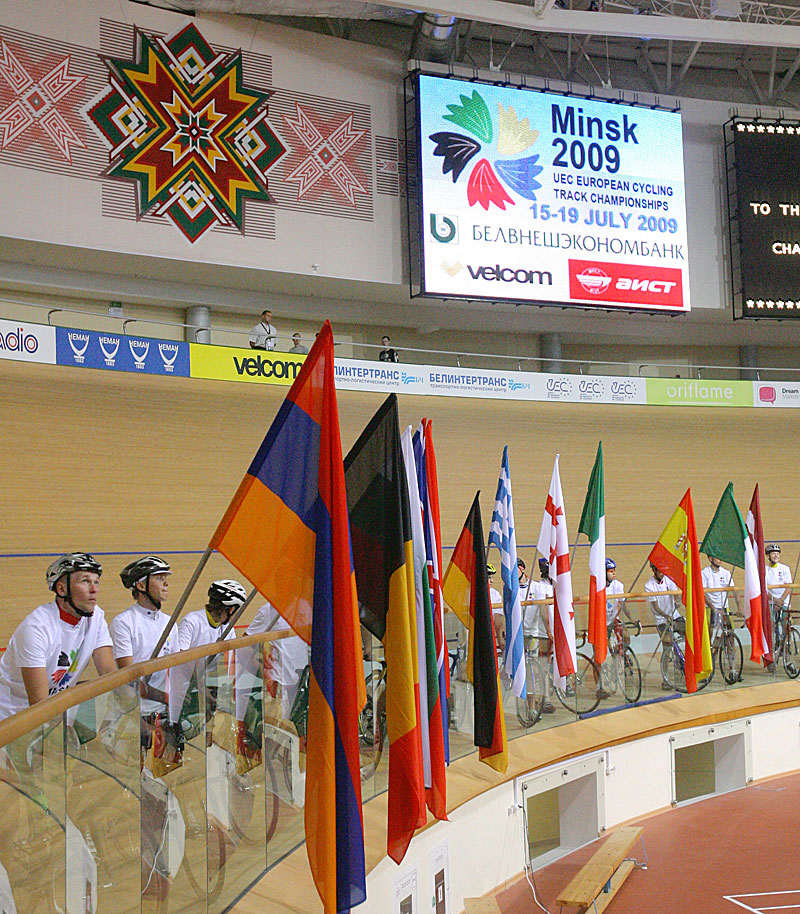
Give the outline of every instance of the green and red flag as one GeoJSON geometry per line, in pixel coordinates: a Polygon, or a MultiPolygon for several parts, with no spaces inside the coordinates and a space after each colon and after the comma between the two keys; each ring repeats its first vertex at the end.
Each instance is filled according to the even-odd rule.
{"type": "Polygon", "coordinates": [[[703,553],[745,570],[744,611],[746,623],[751,635],[751,661],[758,663],[765,654],[762,627],[761,594],[758,567],[750,537],[733,495],[733,483],[729,482],[720,500],[713,518],[700,547],[703,553]]]}
{"type": "Polygon", "coordinates": [[[606,596],[606,551],[603,460],[602,442],[600,442],[591,474],[579,526],[579,533],[584,533],[590,541],[589,568],[590,577],[589,584],[588,632],[587,639],[593,646],[596,663],[602,663],[607,657],[606,596]]]}
{"type": "Polygon", "coordinates": [[[473,683],[474,705],[474,743],[479,749],[479,758],[497,771],[505,772],[508,762],[506,731],[502,707],[496,646],[489,592],[483,529],[478,492],[474,500],[443,579],[443,596],[468,631],[467,680],[473,683]]]}
{"type": "Polygon", "coordinates": [[[426,822],[426,817],[419,710],[419,680],[414,595],[414,579],[411,518],[405,469],[399,433],[397,399],[392,393],[373,417],[345,459],[344,464],[356,584],[361,622],[383,644],[386,664],[386,721],[390,747],[389,768],[387,853],[398,863],[402,860],[415,830],[426,822]]]}
{"type": "Polygon", "coordinates": [[[682,594],[682,599],[686,610],[685,663],[685,675],[687,691],[691,693],[697,691],[697,679],[711,675],[712,662],[695,520],[690,489],[687,489],[678,507],[666,525],[649,556],[649,561],[676,583],[682,594]]]}

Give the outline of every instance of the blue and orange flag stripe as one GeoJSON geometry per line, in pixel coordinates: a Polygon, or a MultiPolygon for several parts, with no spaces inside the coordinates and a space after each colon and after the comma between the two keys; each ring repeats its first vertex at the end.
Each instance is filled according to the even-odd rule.
{"type": "Polygon", "coordinates": [[[305,812],[306,846],[312,874],[326,914],[348,911],[366,899],[361,786],[358,743],[358,715],[365,702],[358,615],[333,368],[333,333],[326,321],[209,545],[227,558],[268,599],[298,635],[311,644],[305,812]]]}

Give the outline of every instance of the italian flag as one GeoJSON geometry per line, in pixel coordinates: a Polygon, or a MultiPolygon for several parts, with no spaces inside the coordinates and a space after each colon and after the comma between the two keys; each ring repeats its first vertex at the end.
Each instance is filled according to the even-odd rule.
{"type": "Polygon", "coordinates": [[[589,584],[588,641],[593,645],[595,659],[598,664],[603,662],[607,655],[606,598],[606,549],[602,442],[600,441],[590,479],[579,526],[579,534],[584,533],[590,541],[589,568],[590,578],[589,584]]]}
{"type": "Polygon", "coordinates": [[[762,603],[758,564],[751,539],[733,496],[733,483],[729,482],[721,498],[712,521],[702,543],[701,551],[730,564],[744,569],[744,614],[751,638],[751,661],[758,663],[766,651],[762,627],[762,603]]]}

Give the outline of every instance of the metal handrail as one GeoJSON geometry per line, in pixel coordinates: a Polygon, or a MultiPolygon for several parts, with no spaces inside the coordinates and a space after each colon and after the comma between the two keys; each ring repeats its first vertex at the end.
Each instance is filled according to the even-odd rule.
{"type": "MultiPolygon", "coordinates": [[[[463,350],[445,350],[392,345],[397,352],[412,353],[455,360],[457,367],[462,368],[462,359],[477,359],[516,363],[517,370],[523,371],[523,364],[530,363],[545,365],[574,367],[573,372],[567,370],[563,373],[585,374],[588,359],[550,358],[542,356],[467,351],[463,350]]],[[[227,333],[248,337],[251,331],[228,327],[200,327],[182,322],[161,320],[154,318],[101,315],[94,311],[65,307],[54,308],[49,305],[0,295],[0,302],[48,310],[47,323],[52,326],[50,317],[57,313],[74,313],[96,318],[106,318],[123,322],[123,333],[127,333],[127,325],[133,321],[193,331],[197,343],[197,333],[227,333]]],[[[676,362],[673,367],[678,371],[689,368],[699,379],[703,372],[736,372],[745,371],[753,373],[756,380],[760,380],[760,373],[764,371],[776,374],[800,375],[800,367],[754,366],[707,364],[686,365],[676,362]]],[[[643,368],[671,366],[668,361],[649,362],[643,361],[600,360],[592,358],[591,364],[602,367],[623,369],[620,374],[628,375],[633,367],[637,367],[637,376],[642,377],[643,368]]],[[[334,345],[358,346],[368,351],[385,349],[382,344],[340,340],[334,341],[334,345]]],[[[290,341],[291,337],[278,334],[276,339],[290,341]]],[[[219,345],[214,343],[199,343],[203,345],[219,345]]]]}

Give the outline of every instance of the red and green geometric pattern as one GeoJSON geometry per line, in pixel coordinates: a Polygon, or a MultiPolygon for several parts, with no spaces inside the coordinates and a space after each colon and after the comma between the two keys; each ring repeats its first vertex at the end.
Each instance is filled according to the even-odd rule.
{"type": "Polygon", "coordinates": [[[87,114],[110,148],[107,177],[136,182],[139,214],[168,216],[192,244],[214,225],[232,225],[244,233],[244,203],[247,198],[270,202],[267,173],[287,151],[268,119],[267,100],[272,93],[255,90],[242,85],[242,53],[216,53],[192,23],[166,38],[150,37],[137,29],[135,36],[135,60],[103,59],[109,71],[109,86],[88,107],[87,114]]]}

